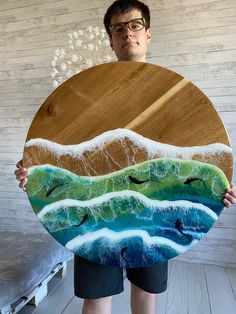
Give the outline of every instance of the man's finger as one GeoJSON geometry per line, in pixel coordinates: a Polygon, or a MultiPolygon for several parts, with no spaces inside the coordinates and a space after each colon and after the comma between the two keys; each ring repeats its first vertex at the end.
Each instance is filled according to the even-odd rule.
{"type": "Polygon", "coordinates": [[[27,175],[23,172],[18,172],[16,175],[16,179],[19,181],[23,180],[27,175]]]}
{"type": "Polygon", "coordinates": [[[231,204],[225,197],[223,201],[225,206],[226,207],[228,207],[226,208],[230,207],[231,204]]]}
{"type": "Polygon", "coordinates": [[[14,175],[17,177],[19,170],[20,169],[16,169],[14,172],[14,175]]]}
{"type": "Polygon", "coordinates": [[[21,158],[21,160],[17,162],[16,167],[18,168],[23,167],[23,160],[21,158]]]}
{"type": "Polygon", "coordinates": [[[229,191],[228,189],[228,194],[229,194],[235,198],[236,198],[236,189],[230,189],[229,191]]]}
{"type": "Polygon", "coordinates": [[[20,188],[24,188],[28,181],[28,180],[29,179],[25,178],[21,180],[19,186],[20,188]]]}
{"type": "Polygon", "coordinates": [[[236,201],[235,197],[228,193],[227,194],[226,192],[225,197],[231,204],[235,204],[236,202],[236,201]]]}

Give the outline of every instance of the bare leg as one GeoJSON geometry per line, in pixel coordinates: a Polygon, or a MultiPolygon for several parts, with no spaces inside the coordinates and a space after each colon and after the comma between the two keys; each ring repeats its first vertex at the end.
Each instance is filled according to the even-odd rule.
{"type": "Polygon", "coordinates": [[[83,307],[82,314],[111,314],[112,297],[110,296],[108,297],[107,297],[96,299],[85,299],[84,302],[83,307]]]}
{"type": "Polygon", "coordinates": [[[157,294],[152,294],[145,291],[139,288],[131,283],[131,306],[132,314],[156,314],[157,312],[157,294]]]}

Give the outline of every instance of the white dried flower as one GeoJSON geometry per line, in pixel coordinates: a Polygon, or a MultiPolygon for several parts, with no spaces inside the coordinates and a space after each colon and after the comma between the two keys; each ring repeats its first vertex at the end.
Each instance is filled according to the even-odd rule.
{"type": "Polygon", "coordinates": [[[59,84],[58,81],[54,80],[53,82],[53,86],[54,88],[58,87],[59,84]]]}
{"type": "Polygon", "coordinates": [[[94,45],[92,44],[88,44],[88,49],[91,51],[95,50],[94,49],[94,45]]]}
{"type": "Polygon", "coordinates": [[[102,39],[103,38],[106,36],[106,30],[104,29],[100,29],[102,39]]]}
{"type": "Polygon", "coordinates": [[[104,62],[110,62],[112,59],[113,58],[109,55],[105,55],[104,58],[104,62]]]}
{"type": "Polygon", "coordinates": [[[75,63],[76,62],[78,61],[78,55],[74,53],[74,54],[71,55],[71,61],[75,63]]]}
{"type": "Polygon", "coordinates": [[[90,24],[87,28],[88,31],[91,32],[92,32],[93,28],[90,24]]]}
{"type": "Polygon", "coordinates": [[[58,47],[55,51],[55,55],[58,56],[60,55],[60,51],[58,47]]]}
{"type": "Polygon", "coordinates": [[[83,42],[82,40],[78,39],[76,42],[76,47],[81,47],[81,46],[83,42]]]}
{"type": "Polygon", "coordinates": [[[86,62],[86,66],[87,64],[90,68],[91,67],[93,66],[93,62],[92,59],[87,59],[86,62]]]}
{"type": "Polygon", "coordinates": [[[60,66],[60,67],[62,71],[66,71],[67,70],[67,66],[66,63],[62,63],[60,66]]]}
{"type": "Polygon", "coordinates": [[[72,76],[73,76],[73,71],[69,70],[66,74],[66,77],[69,78],[72,76]]]}
{"type": "Polygon", "coordinates": [[[104,45],[108,47],[109,45],[110,47],[110,41],[108,40],[104,40],[104,45]]]}
{"type": "Polygon", "coordinates": [[[106,35],[105,29],[101,29],[98,27],[94,27],[90,25],[84,30],[73,31],[68,34],[68,46],[66,49],[62,48],[57,48],[55,51],[54,57],[51,63],[53,68],[51,74],[54,80],[53,83],[54,87],[57,87],[59,83],[64,81],[75,74],[80,72],[92,66],[106,62],[115,61],[115,56],[110,47],[110,43],[106,35]]]}
{"type": "Polygon", "coordinates": [[[99,29],[100,28],[96,27],[94,29],[94,33],[97,37],[99,34],[99,29]]]}
{"type": "Polygon", "coordinates": [[[75,74],[81,72],[82,69],[80,67],[76,67],[74,70],[74,72],[75,74]]]}
{"type": "Polygon", "coordinates": [[[93,34],[89,34],[88,37],[89,40],[91,40],[95,38],[95,35],[93,34]]]}

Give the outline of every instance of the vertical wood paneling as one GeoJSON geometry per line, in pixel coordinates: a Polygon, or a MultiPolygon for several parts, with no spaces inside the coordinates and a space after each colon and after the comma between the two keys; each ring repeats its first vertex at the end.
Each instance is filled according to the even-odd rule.
{"type": "MultiPolygon", "coordinates": [[[[44,100],[53,90],[52,81],[50,77],[51,63],[55,49],[67,45],[68,37],[68,32],[91,25],[102,26],[102,19],[108,5],[114,2],[109,0],[33,0],[6,1],[0,0],[0,181],[0,228],[12,230],[43,230],[31,208],[26,195],[19,188],[13,174],[16,162],[21,158],[26,133],[33,117],[44,100]]],[[[236,45],[236,0],[146,0],[152,12],[152,42],[149,48],[148,61],[171,69],[183,75],[199,87],[212,101],[219,111],[226,126],[231,139],[234,155],[236,155],[236,45]]],[[[178,259],[222,265],[236,266],[236,209],[234,205],[229,209],[225,209],[219,220],[204,240],[189,251],[182,255],[178,259]]],[[[236,183],[236,174],[233,179],[236,183]]]]}

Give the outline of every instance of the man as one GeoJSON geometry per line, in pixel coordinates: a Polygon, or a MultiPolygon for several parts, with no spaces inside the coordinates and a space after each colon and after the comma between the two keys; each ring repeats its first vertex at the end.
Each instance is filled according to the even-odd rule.
{"type": "MultiPolygon", "coordinates": [[[[141,2],[136,0],[116,0],[108,9],[104,18],[104,24],[110,39],[110,44],[116,55],[119,61],[135,61],[146,62],[146,57],[147,47],[151,40],[150,23],[150,15],[149,8],[141,2]]],[[[81,298],[85,299],[83,307],[83,314],[111,314],[111,307],[112,295],[123,292],[123,269],[116,267],[110,267],[96,264],[75,256],[74,280],[75,288],[75,295],[81,298]]],[[[131,283],[131,308],[133,314],[156,314],[157,294],[166,290],[167,284],[168,263],[160,263],[160,264],[142,268],[131,269],[127,269],[127,277],[131,283]]],[[[23,188],[27,182],[27,169],[23,168],[22,161],[17,164],[18,170],[15,171],[16,178],[21,181],[19,186],[23,188]]],[[[227,207],[236,202],[236,187],[232,184],[230,190],[225,194],[224,202],[227,207]]]]}

